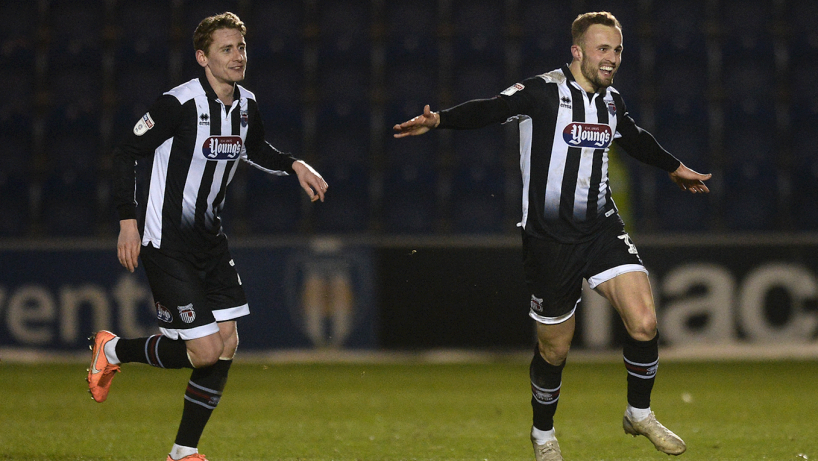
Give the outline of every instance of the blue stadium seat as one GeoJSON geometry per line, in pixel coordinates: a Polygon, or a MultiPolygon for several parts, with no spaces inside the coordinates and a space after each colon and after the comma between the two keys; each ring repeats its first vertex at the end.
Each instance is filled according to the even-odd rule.
{"type": "Polygon", "coordinates": [[[276,62],[284,61],[289,62],[295,62],[303,60],[304,44],[304,5],[302,1],[294,0],[280,0],[276,1],[252,1],[248,13],[241,17],[248,27],[248,49],[254,66],[259,59],[270,59],[276,62]]]}
{"type": "MultiPolygon", "coordinates": [[[[695,104],[701,104],[705,102],[708,92],[708,76],[706,59],[700,55],[661,53],[657,52],[654,76],[657,89],[657,95],[659,99],[676,98],[693,99],[695,104]]],[[[663,110],[659,106],[657,110],[663,110]]]]}
{"type": "Polygon", "coordinates": [[[325,203],[316,204],[313,215],[316,231],[323,233],[340,233],[363,232],[368,229],[371,216],[370,191],[370,166],[363,162],[338,162],[321,160],[316,167],[328,183],[332,191],[331,196],[325,203]]]}
{"type": "Polygon", "coordinates": [[[454,162],[458,165],[470,165],[479,164],[483,165],[496,163],[505,157],[506,153],[504,149],[504,131],[502,126],[498,124],[485,127],[478,130],[458,130],[453,132],[453,142],[454,162]]]}
{"type": "Polygon", "coordinates": [[[709,148],[709,140],[710,124],[708,111],[709,107],[704,100],[685,97],[677,97],[676,93],[668,94],[662,93],[667,99],[661,97],[657,100],[655,115],[655,128],[652,133],[663,147],[675,155],[687,165],[694,169],[707,170],[711,164],[709,148]]]}
{"type": "Polygon", "coordinates": [[[670,181],[666,173],[658,171],[650,172],[654,177],[653,181],[656,187],[656,198],[655,209],[657,220],[657,230],[665,232],[705,232],[709,230],[709,225],[712,214],[711,199],[709,195],[701,194],[695,195],[679,190],[677,186],[670,181]]]}
{"type": "Polygon", "coordinates": [[[319,98],[325,102],[342,102],[357,103],[367,101],[371,90],[371,74],[368,66],[364,66],[348,63],[329,63],[319,62],[318,75],[319,98]]]}
{"type": "MultiPolygon", "coordinates": [[[[304,93],[305,85],[303,68],[295,65],[277,65],[272,58],[265,58],[261,61],[255,60],[247,74],[246,87],[255,94],[268,136],[275,133],[288,132],[287,137],[293,139],[296,131],[301,132],[303,127],[304,93]]],[[[292,149],[301,150],[293,145],[292,149]]]]}
{"type": "Polygon", "coordinates": [[[6,130],[15,130],[11,132],[23,132],[30,133],[34,112],[34,82],[29,73],[15,71],[5,68],[0,68],[0,86],[11,89],[6,97],[2,98],[0,102],[0,121],[6,130]]]}
{"type": "Polygon", "coordinates": [[[24,236],[29,230],[31,222],[31,206],[30,197],[32,160],[31,143],[31,132],[20,132],[5,123],[0,123],[0,143],[7,154],[0,156],[0,211],[2,218],[0,222],[0,236],[24,236]]]}
{"type": "Polygon", "coordinates": [[[669,57],[682,55],[698,57],[703,60],[706,55],[706,36],[705,32],[706,19],[705,15],[706,11],[698,0],[667,0],[653,3],[653,17],[654,21],[653,28],[656,38],[656,47],[657,57],[664,55],[669,57]]]}
{"type": "Polygon", "coordinates": [[[386,99],[390,116],[399,116],[398,120],[388,119],[393,123],[397,123],[397,120],[405,121],[407,116],[413,117],[421,113],[425,104],[432,106],[432,110],[439,110],[438,104],[439,94],[439,75],[437,65],[433,63],[408,63],[388,64],[385,70],[386,99]]]}
{"type": "Polygon", "coordinates": [[[774,230],[777,224],[776,220],[779,194],[778,187],[778,172],[773,156],[742,160],[736,162],[728,163],[724,171],[724,194],[723,207],[727,228],[732,231],[745,231],[774,230]]]}
{"type": "Polygon", "coordinates": [[[406,165],[423,166],[434,169],[440,159],[438,152],[437,137],[432,133],[422,136],[414,136],[400,139],[396,139],[390,136],[385,142],[385,160],[387,164],[401,167],[406,165]]]}
{"type": "Polygon", "coordinates": [[[315,209],[314,218],[315,228],[320,232],[336,233],[359,232],[367,229],[370,217],[370,172],[371,166],[369,148],[369,122],[368,113],[362,108],[361,112],[352,110],[347,114],[328,114],[325,119],[319,114],[316,160],[313,164],[326,180],[332,191],[332,198],[315,209]],[[361,123],[360,127],[353,123],[361,123]]]}
{"type": "Polygon", "coordinates": [[[454,30],[453,38],[455,58],[467,62],[477,59],[484,63],[502,64],[504,60],[505,44],[505,14],[502,2],[486,0],[454,0],[452,4],[452,19],[454,30]]]}
{"type": "MultiPolygon", "coordinates": [[[[117,13],[121,35],[117,41],[117,58],[120,63],[166,65],[169,57],[168,51],[171,43],[171,34],[172,6],[171,2],[156,0],[129,2],[120,2],[117,9],[117,13]]],[[[184,44],[189,45],[187,49],[192,48],[192,43],[188,42],[184,44]]],[[[125,72],[124,68],[117,72],[125,72]]]]}
{"type": "Polygon", "coordinates": [[[97,192],[97,172],[88,172],[82,173],[69,169],[55,171],[47,178],[43,185],[41,221],[48,236],[57,237],[66,237],[89,236],[95,234],[98,215],[97,192]]]}
{"type": "Polygon", "coordinates": [[[488,64],[481,62],[476,62],[472,63],[465,63],[454,68],[454,83],[452,91],[455,102],[458,103],[473,99],[482,99],[494,97],[507,88],[515,83],[507,81],[505,77],[505,69],[504,65],[488,64]]]}
{"type": "Polygon", "coordinates": [[[168,62],[160,60],[152,63],[130,62],[122,62],[117,67],[115,82],[118,105],[130,106],[136,104],[142,107],[146,108],[165,92],[176,86],[171,83],[168,62]]]}
{"type": "Polygon", "coordinates": [[[667,150],[690,168],[702,172],[707,172],[712,168],[713,163],[708,146],[708,127],[707,123],[685,122],[680,122],[668,125],[657,125],[654,135],[660,144],[667,150]]]}
{"type": "Polygon", "coordinates": [[[52,72],[49,76],[49,81],[50,106],[52,110],[68,113],[91,114],[98,115],[102,106],[102,94],[100,90],[103,86],[102,67],[95,67],[73,66],[71,67],[63,68],[58,72],[52,72]]]}
{"type": "Polygon", "coordinates": [[[348,0],[341,0],[320,5],[318,12],[318,31],[319,35],[318,52],[319,62],[324,63],[331,62],[352,64],[367,67],[371,57],[371,38],[372,20],[369,2],[360,2],[348,0]]]}
{"type": "Polygon", "coordinates": [[[752,60],[734,57],[724,58],[724,81],[729,83],[731,87],[743,89],[740,91],[726,91],[725,95],[728,102],[733,103],[751,98],[762,103],[775,101],[775,80],[774,69],[772,65],[773,57],[768,58],[758,56],[752,60]]]}
{"type": "MultiPolygon", "coordinates": [[[[793,163],[790,173],[792,181],[792,189],[797,199],[792,201],[791,212],[797,231],[818,231],[818,210],[815,205],[818,201],[818,159],[810,150],[809,154],[801,151],[793,163]]],[[[811,147],[814,143],[810,141],[803,142],[811,147]]],[[[795,148],[804,147],[798,144],[795,148]]],[[[814,135],[818,133],[810,133],[814,135]]]]}
{"type": "Polygon", "coordinates": [[[792,59],[790,63],[789,77],[787,81],[789,87],[791,91],[791,103],[793,111],[793,123],[798,123],[802,117],[808,117],[818,112],[818,85],[815,85],[815,72],[818,72],[818,55],[811,57],[803,55],[792,59]]]}
{"type": "Polygon", "coordinates": [[[814,62],[818,56],[818,30],[815,26],[815,18],[818,17],[818,6],[815,2],[795,1],[787,1],[787,12],[785,17],[787,18],[788,34],[786,38],[787,42],[787,47],[790,57],[795,60],[806,59],[814,62]]]}
{"type": "Polygon", "coordinates": [[[763,109],[753,114],[744,113],[739,110],[726,117],[724,133],[724,155],[727,162],[756,161],[763,159],[776,159],[774,121],[763,109]]]}
{"type": "Polygon", "coordinates": [[[58,69],[66,65],[101,66],[101,62],[103,39],[105,2],[101,0],[93,0],[82,2],[67,0],[55,0],[49,4],[47,11],[47,23],[49,34],[48,52],[51,69],[58,69]]]}
{"type": "Polygon", "coordinates": [[[34,65],[36,33],[39,21],[38,16],[38,3],[27,0],[11,0],[0,3],[0,17],[15,19],[6,22],[3,28],[3,34],[0,38],[0,62],[4,68],[9,66],[33,70],[34,65]]]}
{"type": "Polygon", "coordinates": [[[382,211],[384,231],[391,233],[407,234],[430,233],[434,231],[439,218],[438,203],[438,174],[434,166],[427,164],[394,164],[386,170],[383,190],[384,202],[382,211]]]}
{"type": "Polygon", "coordinates": [[[775,42],[772,32],[773,0],[758,0],[751,2],[739,0],[726,0],[719,3],[719,21],[723,39],[724,58],[746,59],[750,58],[755,61],[761,61],[768,65],[774,61],[772,60],[774,53],[773,47],[775,42]]]}
{"type": "Polygon", "coordinates": [[[564,3],[558,0],[522,0],[520,4],[518,15],[522,30],[521,47],[522,71],[518,78],[520,80],[555,69],[570,59],[570,49],[571,43],[570,26],[575,16],[571,14],[570,8],[565,8],[564,3]]]}
{"type": "Polygon", "coordinates": [[[386,56],[387,63],[408,63],[414,66],[420,66],[431,67],[428,62],[436,62],[438,55],[438,33],[437,2],[429,0],[423,1],[393,0],[385,3],[386,49],[386,56]]]}
{"type": "Polygon", "coordinates": [[[503,231],[504,223],[503,219],[505,206],[505,171],[499,162],[482,164],[460,165],[455,169],[452,182],[452,227],[455,232],[464,233],[494,233],[503,231]]]}
{"type": "Polygon", "coordinates": [[[246,215],[251,231],[255,233],[284,233],[297,231],[303,219],[302,202],[303,191],[294,177],[283,177],[268,174],[254,168],[247,168],[247,195],[249,199],[246,209],[246,215]]]}

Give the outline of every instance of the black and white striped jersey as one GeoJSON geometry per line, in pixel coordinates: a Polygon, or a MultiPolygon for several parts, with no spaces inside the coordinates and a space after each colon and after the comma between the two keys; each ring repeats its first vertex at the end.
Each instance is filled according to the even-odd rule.
{"type": "Polygon", "coordinates": [[[534,237],[550,237],[564,243],[579,242],[589,238],[609,218],[620,219],[611,195],[608,177],[608,150],[614,140],[630,155],[646,163],[657,166],[667,171],[674,171],[681,163],[662,148],[649,133],[639,128],[628,114],[621,96],[612,86],[590,95],[576,83],[567,65],[559,69],[527,79],[508,88],[495,98],[471,101],[440,112],[440,128],[475,128],[514,118],[518,120],[520,137],[520,165],[523,187],[521,228],[534,237]]]}
{"type": "Polygon", "coordinates": [[[135,165],[138,160],[152,155],[152,164],[148,182],[147,201],[141,209],[142,244],[171,250],[193,251],[212,247],[224,238],[220,217],[227,189],[240,159],[266,172],[282,175],[292,173],[293,156],[279,152],[264,140],[265,133],[254,94],[239,85],[235,85],[233,106],[225,106],[217,97],[206,78],[202,75],[161,95],[121,144],[114,149],[113,172],[113,193],[120,219],[136,218],[135,165]]]}

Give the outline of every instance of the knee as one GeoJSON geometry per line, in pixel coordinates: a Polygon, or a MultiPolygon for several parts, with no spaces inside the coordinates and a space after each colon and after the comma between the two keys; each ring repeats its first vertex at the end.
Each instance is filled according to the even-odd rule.
{"type": "Polygon", "coordinates": [[[217,363],[219,359],[222,355],[224,350],[224,344],[220,342],[209,342],[206,347],[188,347],[188,357],[191,363],[194,368],[201,368],[211,366],[217,363]]]}
{"type": "Polygon", "coordinates": [[[648,341],[654,338],[657,333],[657,321],[655,316],[645,316],[637,322],[634,322],[628,329],[629,336],[638,341],[648,341]]]}
{"type": "Polygon", "coordinates": [[[554,366],[558,366],[565,362],[569,352],[571,344],[570,341],[555,342],[551,341],[548,342],[538,341],[540,355],[544,358],[546,362],[554,366]]]}

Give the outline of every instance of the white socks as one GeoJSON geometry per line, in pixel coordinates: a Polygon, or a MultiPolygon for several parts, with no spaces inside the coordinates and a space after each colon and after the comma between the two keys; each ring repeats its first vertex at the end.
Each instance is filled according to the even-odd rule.
{"type": "Polygon", "coordinates": [[[641,421],[649,417],[651,412],[651,408],[643,409],[635,408],[628,404],[626,411],[629,418],[633,421],[641,421]]]}
{"type": "Polygon", "coordinates": [[[198,449],[174,444],[172,449],[170,453],[169,452],[170,457],[174,460],[179,460],[183,457],[198,453],[198,449]]]}
{"type": "Polygon", "coordinates": [[[544,431],[540,430],[535,427],[532,427],[531,437],[534,442],[538,445],[543,445],[548,442],[556,440],[555,434],[555,430],[552,426],[552,429],[548,431],[544,431]]]}
{"type": "Polygon", "coordinates": [[[115,348],[120,338],[117,335],[115,338],[107,342],[103,347],[103,351],[109,363],[113,365],[118,365],[120,362],[116,353],[115,348]]]}

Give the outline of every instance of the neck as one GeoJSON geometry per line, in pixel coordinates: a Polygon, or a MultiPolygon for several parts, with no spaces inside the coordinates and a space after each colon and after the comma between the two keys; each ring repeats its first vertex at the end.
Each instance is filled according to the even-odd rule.
{"type": "Polygon", "coordinates": [[[217,96],[219,100],[229,107],[233,102],[233,96],[235,88],[235,83],[224,82],[216,79],[208,70],[206,73],[207,79],[217,96]]]}

